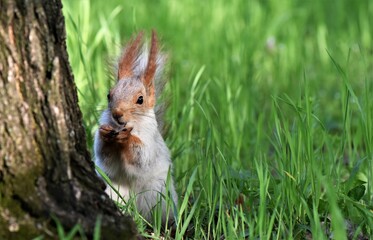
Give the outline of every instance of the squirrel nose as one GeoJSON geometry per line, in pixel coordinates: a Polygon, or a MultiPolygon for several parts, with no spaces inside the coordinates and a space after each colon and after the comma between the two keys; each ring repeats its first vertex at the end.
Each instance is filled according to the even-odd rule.
{"type": "Polygon", "coordinates": [[[123,125],[125,126],[126,124],[126,122],[121,120],[121,119],[123,115],[117,112],[114,112],[112,115],[115,120],[118,124],[123,125]]]}

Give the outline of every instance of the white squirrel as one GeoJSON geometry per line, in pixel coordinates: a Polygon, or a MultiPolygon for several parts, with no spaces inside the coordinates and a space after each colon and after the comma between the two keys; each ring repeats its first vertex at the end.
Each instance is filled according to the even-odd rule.
{"type": "MultiPolygon", "coordinates": [[[[110,91],[108,95],[108,108],[101,115],[99,128],[95,134],[94,145],[95,164],[104,171],[111,180],[114,186],[125,200],[129,200],[130,194],[135,194],[137,208],[146,219],[151,221],[152,210],[157,204],[162,203],[162,221],[164,222],[166,218],[173,219],[172,209],[167,216],[166,209],[166,203],[163,196],[168,195],[166,188],[166,182],[172,167],[170,153],[160,132],[160,128],[154,108],[157,98],[160,94],[156,91],[161,77],[165,62],[165,56],[159,51],[156,33],[152,30],[152,35],[149,54],[142,42],[143,33],[139,33],[137,37],[129,42],[125,48],[119,60],[118,67],[117,83],[110,91]]],[[[169,178],[169,193],[175,205],[177,205],[177,196],[172,178],[169,178]]],[[[119,199],[116,193],[108,186],[105,191],[114,199],[119,199]]]]}

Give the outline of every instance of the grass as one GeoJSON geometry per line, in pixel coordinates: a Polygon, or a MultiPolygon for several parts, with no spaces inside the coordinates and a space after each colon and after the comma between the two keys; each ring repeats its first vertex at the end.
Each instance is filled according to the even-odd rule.
{"type": "MultiPolygon", "coordinates": [[[[152,28],[156,29],[170,57],[169,83],[164,94],[171,102],[165,118],[169,128],[166,140],[173,156],[175,178],[180,199],[175,239],[306,239],[356,239],[373,236],[373,99],[373,17],[373,2],[369,0],[353,1],[341,0],[337,2],[319,0],[313,1],[255,1],[198,1],[194,0],[176,1],[115,1],[73,1],[63,0],[67,31],[67,40],[69,56],[79,93],[79,98],[90,149],[100,113],[106,106],[106,93],[114,81],[110,75],[110,59],[118,54],[121,45],[134,33],[142,29],[149,33],[152,28]]],[[[133,215],[142,234],[149,238],[171,237],[157,224],[151,226],[153,235],[149,234],[147,225],[131,206],[125,210],[133,215]]]]}

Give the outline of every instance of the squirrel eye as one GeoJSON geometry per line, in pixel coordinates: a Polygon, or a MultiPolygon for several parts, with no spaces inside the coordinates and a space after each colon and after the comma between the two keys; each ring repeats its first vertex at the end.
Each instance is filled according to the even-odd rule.
{"type": "Polygon", "coordinates": [[[111,99],[111,94],[109,93],[108,92],[107,97],[108,101],[112,100],[111,99]]]}
{"type": "Polygon", "coordinates": [[[139,96],[137,100],[136,104],[140,104],[140,106],[143,102],[143,96],[139,96]]]}

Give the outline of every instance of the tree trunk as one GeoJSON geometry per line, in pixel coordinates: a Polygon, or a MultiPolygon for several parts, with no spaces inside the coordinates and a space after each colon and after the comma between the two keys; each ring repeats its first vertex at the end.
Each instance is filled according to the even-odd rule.
{"type": "Polygon", "coordinates": [[[56,238],[56,222],[50,217],[55,217],[67,230],[79,223],[87,236],[92,236],[97,217],[102,216],[101,231],[103,238],[130,239],[136,235],[135,225],[129,217],[122,216],[116,206],[103,191],[104,184],[95,174],[94,167],[86,147],[86,139],[77,97],[76,88],[68,61],[66,49],[64,19],[61,11],[62,5],[60,0],[0,0],[0,202],[0,239],[28,239],[42,235],[46,238],[56,238]]]}

